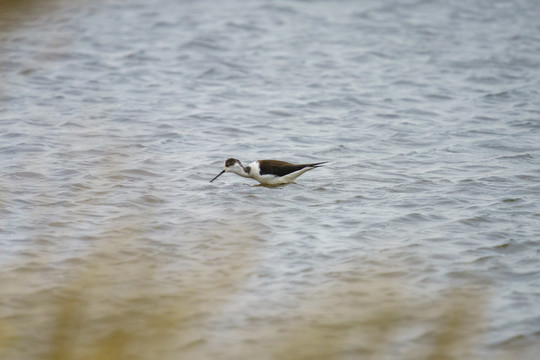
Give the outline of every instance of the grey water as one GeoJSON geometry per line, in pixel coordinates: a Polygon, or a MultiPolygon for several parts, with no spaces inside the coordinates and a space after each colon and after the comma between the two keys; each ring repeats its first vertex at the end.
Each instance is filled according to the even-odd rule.
{"type": "MultiPolygon", "coordinates": [[[[471,287],[487,296],[480,353],[485,359],[501,351],[523,350],[522,357],[533,359],[540,350],[540,26],[540,2],[535,0],[503,1],[347,1],[236,1],[72,1],[30,2],[27,8],[7,9],[0,16],[0,271],[9,272],[13,281],[30,273],[39,285],[25,292],[30,297],[53,291],[99,241],[113,241],[118,229],[133,229],[127,248],[135,254],[130,261],[137,262],[149,257],[169,265],[164,283],[179,276],[178,258],[189,264],[209,260],[196,240],[203,233],[224,231],[234,238],[245,231],[256,255],[243,260],[250,268],[250,275],[218,322],[221,344],[228,341],[224,333],[235,334],[233,343],[257,347],[260,325],[269,326],[303,306],[305,295],[317,287],[361,284],[368,279],[399,284],[423,299],[442,296],[451,288],[471,287]],[[276,188],[259,187],[254,181],[228,173],[209,183],[231,156],[246,164],[259,158],[299,162],[329,161],[327,165],[304,174],[293,184],[276,188]]],[[[11,300],[18,297],[16,290],[0,300],[0,321],[25,312],[11,300]]],[[[209,346],[219,330],[208,329],[201,347],[209,346]]],[[[208,262],[213,271],[222,272],[223,262],[208,262]]],[[[221,256],[231,255],[225,244],[221,256]]]]}

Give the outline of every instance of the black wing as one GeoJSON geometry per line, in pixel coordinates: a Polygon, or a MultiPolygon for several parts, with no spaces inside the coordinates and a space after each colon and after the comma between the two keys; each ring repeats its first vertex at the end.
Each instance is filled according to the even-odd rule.
{"type": "Polygon", "coordinates": [[[308,164],[292,164],[287,162],[275,160],[264,160],[259,162],[260,175],[268,174],[278,176],[284,176],[294,172],[298,171],[307,167],[315,168],[325,163],[325,162],[314,163],[308,164]]]}

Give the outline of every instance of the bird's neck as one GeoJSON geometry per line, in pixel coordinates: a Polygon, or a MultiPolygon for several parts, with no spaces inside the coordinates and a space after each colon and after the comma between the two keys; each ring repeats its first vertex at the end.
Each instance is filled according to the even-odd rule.
{"type": "Polygon", "coordinates": [[[243,171],[244,171],[244,175],[241,175],[245,177],[249,177],[251,176],[250,171],[251,170],[249,166],[245,166],[247,167],[242,167],[243,171]]]}
{"type": "Polygon", "coordinates": [[[238,175],[244,177],[251,177],[250,170],[251,170],[249,166],[245,167],[242,166],[241,169],[236,168],[234,172],[238,175]]]}

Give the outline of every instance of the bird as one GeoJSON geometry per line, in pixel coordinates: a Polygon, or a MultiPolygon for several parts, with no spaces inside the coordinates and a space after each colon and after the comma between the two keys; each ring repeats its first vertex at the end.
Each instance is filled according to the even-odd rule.
{"type": "Polygon", "coordinates": [[[291,183],[293,183],[297,177],[308,171],[318,167],[327,162],[321,162],[305,164],[293,164],[288,162],[276,160],[257,160],[245,167],[242,164],[238,159],[230,158],[225,161],[223,172],[222,171],[209,182],[212,182],[226,172],[231,172],[243,177],[254,179],[263,185],[281,185],[291,183]]]}

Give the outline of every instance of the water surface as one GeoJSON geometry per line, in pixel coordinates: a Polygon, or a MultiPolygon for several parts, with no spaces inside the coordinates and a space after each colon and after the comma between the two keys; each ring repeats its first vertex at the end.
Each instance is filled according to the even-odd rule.
{"type": "MultiPolygon", "coordinates": [[[[455,289],[470,289],[480,296],[482,335],[474,349],[484,358],[519,350],[521,358],[533,359],[540,348],[540,23],[540,6],[537,1],[457,1],[441,4],[424,1],[257,1],[195,2],[164,0],[124,2],[114,1],[36,3],[0,15],[0,120],[0,267],[5,294],[0,301],[0,322],[20,321],[13,331],[21,342],[46,342],[44,334],[23,329],[45,327],[47,315],[30,316],[26,298],[44,302],[99,261],[112,272],[122,274],[122,266],[153,264],[161,270],[151,276],[158,293],[184,289],[194,278],[199,301],[208,301],[216,289],[227,288],[217,311],[212,302],[191,320],[192,336],[172,346],[179,352],[193,351],[194,358],[216,358],[225,346],[231,359],[261,349],[280,347],[268,340],[292,326],[288,323],[319,320],[323,328],[336,319],[328,308],[350,312],[362,305],[369,311],[376,303],[407,304],[433,309],[455,289]],[[269,158],[298,162],[330,161],[328,165],[305,174],[294,184],[277,188],[254,187],[255,182],[228,173],[209,184],[229,156],[248,162],[269,158]],[[380,291],[375,283],[392,289],[380,291]]],[[[427,326],[400,325],[404,335],[391,344],[397,353],[422,345],[432,330],[427,326]]],[[[45,350],[29,350],[20,345],[11,358],[37,356],[45,350]]],[[[139,287],[136,278],[122,281],[121,295],[139,287]]],[[[426,313],[419,324],[437,320],[440,314],[426,313]]],[[[339,350],[355,358],[355,344],[339,350]]],[[[104,276],[100,282],[117,289],[114,281],[104,276]]],[[[338,322],[330,333],[350,325],[338,322]]]]}

